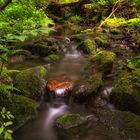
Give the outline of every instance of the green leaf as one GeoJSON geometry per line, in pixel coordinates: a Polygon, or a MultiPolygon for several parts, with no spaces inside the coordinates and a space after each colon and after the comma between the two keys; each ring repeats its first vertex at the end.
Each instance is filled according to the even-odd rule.
{"type": "Polygon", "coordinates": [[[9,126],[13,124],[13,122],[11,121],[7,122],[3,125],[5,126],[9,126]]]}
{"type": "Polygon", "coordinates": [[[2,62],[7,62],[8,60],[8,55],[9,54],[5,53],[1,55],[0,58],[2,62]]]}
{"type": "Polygon", "coordinates": [[[8,52],[10,50],[8,49],[2,45],[0,45],[0,50],[3,52],[8,52]]]}
{"type": "Polygon", "coordinates": [[[11,114],[8,116],[12,119],[14,119],[14,116],[11,114]]]}
{"type": "Polygon", "coordinates": [[[39,31],[40,32],[45,34],[49,34],[51,30],[52,31],[56,31],[54,29],[46,27],[42,27],[38,29],[39,31]]]}
{"type": "Polygon", "coordinates": [[[9,133],[13,133],[13,131],[9,129],[6,131],[9,133]]]}
{"type": "Polygon", "coordinates": [[[6,112],[6,108],[4,106],[2,109],[2,114],[5,114],[6,112]]]}
{"type": "Polygon", "coordinates": [[[3,124],[0,128],[0,136],[4,131],[4,127],[3,124]]]}

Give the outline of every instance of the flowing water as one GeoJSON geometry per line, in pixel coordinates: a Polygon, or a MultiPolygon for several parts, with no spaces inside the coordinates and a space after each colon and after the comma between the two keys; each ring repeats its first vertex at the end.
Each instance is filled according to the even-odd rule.
{"type": "MultiPolygon", "coordinates": [[[[14,140],[58,140],[61,138],[57,138],[57,137],[53,128],[54,122],[58,117],[65,114],[69,112],[69,107],[65,102],[65,98],[63,97],[55,98],[55,99],[51,99],[53,100],[49,103],[44,103],[44,107],[45,106],[39,113],[40,114],[38,118],[29,122],[19,129],[14,133],[14,140]]],[[[49,65],[49,81],[54,80],[60,82],[65,82],[70,81],[73,86],[82,81],[81,81],[84,70],[84,66],[86,63],[86,59],[81,53],[76,50],[76,46],[72,45],[71,49],[70,49],[60,61],[54,65],[49,65]]],[[[59,93],[60,95],[61,93],[60,92],[63,92],[63,90],[59,90],[59,93]]]]}

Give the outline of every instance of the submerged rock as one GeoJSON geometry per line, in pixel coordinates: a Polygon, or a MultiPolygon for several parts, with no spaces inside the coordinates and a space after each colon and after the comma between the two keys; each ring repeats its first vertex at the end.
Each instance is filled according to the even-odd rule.
{"type": "Polygon", "coordinates": [[[111,101],[120,109],[124,110],[128,110],[138,114],[140,114],[140,68],[133,70],[132,72],[125,70],[120,73],[116,82],[113,89],[111,97],[111,101]]]}
{"type": "Polygon", "coordinates": [[[19,91],[22,95],[32,99],[39,100],[42,94],[42,92],[45,87],[46,86],[44,86],[46,82],[45,83],[47,71],[45,67],[43,66],[39,66],[37,67],[32,68],[25,70],[24,70],[17,74],[15,78],[15,86],[19,91]]]}

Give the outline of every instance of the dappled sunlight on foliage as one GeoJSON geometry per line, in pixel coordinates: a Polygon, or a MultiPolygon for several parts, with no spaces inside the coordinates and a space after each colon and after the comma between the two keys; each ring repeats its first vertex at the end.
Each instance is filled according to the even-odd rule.
{"type": "Polygon", "coordinates": [[[111,18],[107,20],[105,24],[109,27],[118,27],[127,23],[127,22],[124,18],[120,18],[114,17],[115,18],[111,18]]]}
{"type": "Polygon", "coordinates": [[[1,34],[10,33],[14,33],[16,34],[20,32],[23,32],[23,30],[31,30],[39,27],[42,26],[42,25],[47,27],[50,23],[53,24],[52,20],[48,18],[42,9],[37,8],[34,2],[32,1],[25,1],[23,0],[19,1],[15,0],[10,4],[8,5],[4,11],[0,13],[0,30],[1,34]]]}

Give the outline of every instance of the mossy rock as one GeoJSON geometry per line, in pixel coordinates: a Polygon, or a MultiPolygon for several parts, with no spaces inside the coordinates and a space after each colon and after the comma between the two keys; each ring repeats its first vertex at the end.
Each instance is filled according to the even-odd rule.
{"type": "Polygon", "coordinates": [[[80,103],[90,100],[88,99],[92,97],[91,96],[97,95],[95,94],[99,91],[98,90],[102,85],[103,84],[102,73],[93,73],[95,74],[90,74],[86,75],[85,81],[82,83],[82,85],[77,86],[74,90],[73,88],[72,96],[74,100],[74,102],[78,102],[80,103]]]}
{"type": "Polygon", "coordinates": [[[110,45],[110,44],[107,38],[105,38],[102,36],[97,36],[95,39],[95,41],[98,46],[98,47],[105,48],[109,47],[110,45]]]}
{"type": "Polygon", "coordinates": [[[22,46],[22,48],[29,51],[34,55],[38,55],[42,57],[48,56],[48,55],[57,53],[57,49],[51,46],[48,46],[44,44],[26,44],[22,46]]]}
{"type": "Polygon", "coordinates": [[[47,71],[45,67],[43,66],[39,66],[37,67],[32,68],[25,70],[24,70],[17,74],[15,78],[15,86],[20,92],[20,94],[32,99],[39,100],[41,96],[43,88],[44,88],[45,81],[46,79],[47,71]]]}
{"type": "Polygon", "coordinates": [[[107,127],[108,129],[112,129],[113,131],[113,129],[118,131],[120,136],[124,138],[122,139],[128,139],[128,137],[132,139],[137,140],[140,135],[140,118],[139,116],[134,114],[130,112],[122,111],[117,111],[117,110],[113,112],[109,110],[105,109],[99,109],[96,114],[97,115],[99,119],[99,123],[101,123],[107,127]]]}
{"type": "Polygon", "coordinates": [[[64,115],[58,118],[55,123],[58,128],[68,129],[71,128],[76,127],[84,123],[85,121],[85,119],[78,114],[66,114],[68,115],[64,115]]]}
{"type": "Polygon", "coordinates": [[[102,73],[107,74],[111,73],[113,65],[114,62],[116,58],[116,54],[110,51],[100,50],[102,51],[97,52],[96,55],[92,55],[90,61],[92,66],[93,64],[95,68],[99,71],[104,72],[102,73]]]}
{"type": "Polygon", "coordinates": [[[97,92],[98,88],[102,86],[101,85],[103,84],[102,76],[102,73],[95,73],[97,74],[90,75],[87,80],[88,84],[89,84],[89,88],[91,92],[97,92]]]}
{"type": "Polygon", "coordinates": [[[54,54],[52,54],[48,56],[43,59],[44,60],[48,62],[52,62],[57,61],[60,57],[61,56],[54,54]]]}
{"type": "Polygon", "coordinates": [[[84,40],[81,44],[80,42],[79,46],[76,48],[80,50],[81,50],[86,54],[91,54],[91,53],[96,51],[96,43],[93,41],[89,39],[84,40]]]}
{"type": "Polygon", "coordinates": [[[132,111],[133,112],[137,114],[140,114],[140,69],[136,69],[136,70],[131,71],[133,72],[128,72],[127,70],[123,71],[119,74],[118,78],[114,86],[111,97],[111,100],[119,109],[132,111]]]}
{"type": "Polygon", "coordinates": [[[3,101],[5,102],[1,103],[1,106],[5,106],[7,109],[8,110],[14,115],[15,119],[14,119],[16,126],[19,126],[23,124],[28,120],[32,118],[38,117],[37,116],[37,109],[39,105],[36,101],[33,100],[23,96],[21,95],[11,94],[3,101]]]}

